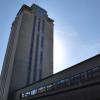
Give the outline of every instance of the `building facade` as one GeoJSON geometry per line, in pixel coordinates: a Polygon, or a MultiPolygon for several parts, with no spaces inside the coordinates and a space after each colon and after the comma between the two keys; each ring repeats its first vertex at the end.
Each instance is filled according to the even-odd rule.
{"type": "Polygon", "coordinates": [[[29,85],[30,86],[24,87],[16,91],[14,96],[14,100],[100,100],[100,54],[98,55],[97,55],[80,63],[73,66],[67,69],[55,74],[43,79],[39,81],[29,85]]]}
{"type": "Polygon", "coordinates": [[[10,36],[9,40],[5,57],[1,74],[0,91],[0,100],[12,100],[12,94],[15,90],[39,80],[53,74],[53,25],[53,20],[47,16],[47,11],[46,11],[38,6],[34,4],[30,7],[24,4],[18,13],[12,25],[11,30],[10,36]]]}

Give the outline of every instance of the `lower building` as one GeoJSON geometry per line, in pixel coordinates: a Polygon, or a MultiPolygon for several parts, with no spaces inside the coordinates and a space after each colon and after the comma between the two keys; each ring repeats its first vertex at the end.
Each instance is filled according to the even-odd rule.
{"type": "Polygon", "coordinates": [[[82,62],[71,67],[56,74],[50,76],[39,81],[34,83],[35,84],[30,84],[29,86],[25,87],[22,88],[16,91],[15,90],[14,96],[14,100],[67,100],[65,99],[70,100],[100,100],[100,54],[99,54],[95,56],[82,62]]]}

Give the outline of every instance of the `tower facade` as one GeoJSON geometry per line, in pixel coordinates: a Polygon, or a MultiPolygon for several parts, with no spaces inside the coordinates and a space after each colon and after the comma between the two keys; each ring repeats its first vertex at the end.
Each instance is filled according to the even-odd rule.
{"type": "Polygon", "coordinates": [[[18,89],[28,85],[32,83],[50,75],[53,73],[53,20],[49,18],[46,11],[38,6],[34,4],[30,7],[24,4],[18,13],[12,25],[11,30],[10,36],[7,48],[5,57],[1,74],[0,91],[0,100],[7,100],[9,97],[9,100],[11,100],[11,98],[10,98],[14,91],[18,89]]]}

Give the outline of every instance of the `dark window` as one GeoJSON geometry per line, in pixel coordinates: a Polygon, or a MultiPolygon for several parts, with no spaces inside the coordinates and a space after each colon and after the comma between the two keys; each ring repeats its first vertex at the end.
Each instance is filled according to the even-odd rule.
{"type": "Polygon", "coordinates": [[[43,62],[43,52],[41,50],[40,55],[40,66],[42,66],[43,62]]]}
{"type": "Polygon", "coordinates": [[[80,75],[81,81],[87,80],[86,79],[86,73],[85,72],[81,72],[80,75]]]}
{"type": "Polygon", "coordinates": [[[94,68],[93,69],[93,77],[100,76],[100,67],[96,67],[94,68]]]}
{"type": "Polygon", "coordinates": [[[32,91],[31,89],[31,96],[33,96],[37,94],[37,89],[33,89],[32,91]]]}
{"type": "Polygon", "coordinates": [[[35,56],[35,60],[34,69],[34,73],[33,78],[34,76],[33,80],[36,81],[37,71],[37,66],[38,56],[38,52],[39,48],[38,50],[39,46],[39,34],[37,34],[36,43],[35,56]]]}
{"type": "Polygon", "coordinates": [[[59,80],[57,83],[57,87],[64,87],[65,85],[65,80],[59,80]]]}
{"type": "Polygon", "coordinates": [[[47,86],[47,91],[54,90],[57,88],[57,84],[55,83],[56,82],[52,83],[48,85],[47,86]]]}
{"type": "Polygon", "coordinates": [[[41,21],[39,17],[38,22],[38,32],[40,32],[40,23],[41,21]]]}
{"type": "Polygon", "coordinates": [[[87,78],[90,79],[88,78],[93,78],[93,70],[91,69],[87,71],[87,78]]]}
{"type": "Polygon", "coordinates": [[[78,84],[80,81],[80,74],[79,74],[72,76],[70,79],[70,84],[73,85],[78,84]]]}
{"type": "Polygon", "coordinates": [[[42,36],[41,39],[41,48],[45,47],[44,46],[44,36],[42,36]]]}
{"type": "Polygon", "coordinates": [[[29,60],[29,66],[27,79],[27,84],[29,84],[30,78],[31,72],[30,74],[31,70],[32,59],[33,51],[34,39],[35,30],[36,22],[37,17],[35,15],[34,19],[33,24],[32,36],[31,41],[30,51],[29,60]]]}
{"type": "Polygon", "coordinates": [[[81,76],[79,75],[81,74],[78,74],[74,76],[74,78],[75,84],[81,83],[80,82],[81,76]]]}
{"type": "Polygon", "coordinates": [[[53,88],[53,84],[50,84],[46,86],[47,91],[51,91],[53,88]]]}
{"type": "Polygon", "coordinates": [[[46,88],[47,87],[43,86],[39,88],[38,89],[38,93],[42,93],[46,92],[46,88]]]}
{"type": "Polygon", "coordinates": [[[42,33],[44,33],[45,23],[45,21],[43,19],[42,26],[42,33]]]}
{"type": "Polygon", "coordinates": [[[40,64],[39,75],[39,79],[43,78],[42,77],[42,72],[43,60],[43,52],[41,50],[40,55],[40,64]]]}
{"type": "Polygon", "coordinates": [[[93,68],[93,71],[94,73],[100,71],[100,67],[97,67],[93,68]]]}
{"type": "Polygon", "coordinates": [[[65,81],[65,85],[68,86],[70,85],[70,81],[69,78],[66,78],[65,81]]]}
{"type": "Polygon", "coordinates": [[[25,96],[25,94],[23,92],[21,95],[21,98],[24,98],[25,96]]]}
{"type": "Polygon", "coordinates": [[[25,97],[29,97],[31,93],[30,92],[26,92],[25,95],[25,97]]]}
{"type": "Polygon", "coordinates": [[[53,85],[53,90],[57,89],[57,85],[55,81],[52,85],[53,85]]]}
{"type": "Polygon", "coordinates": [[[74,77],[70,77],[70,85],[73,85],[74,83],[74,77]]]}
{"type": "MultiPolygon", "coordinates": [[[[39,69],[39,80],[41,80],[42,79],[42,69],[41,68],[39,69]]],[[[41,66],[40,66],[41,67],[41,66]]]]}

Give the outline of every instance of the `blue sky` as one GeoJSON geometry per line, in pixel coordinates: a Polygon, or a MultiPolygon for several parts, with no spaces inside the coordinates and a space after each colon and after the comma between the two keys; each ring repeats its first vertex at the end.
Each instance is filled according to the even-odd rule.
{"type": "Polygon", "coordinates": [[[10,32],[11,25],[16,15],[20,8],[23,4],[26,4],[30,6],[35,2],[48,11],[48,15],[53,19],[55,20],[54,25],[55,25],[54,28],[54,71],[55,73],[59,71],[69,67],[82,61],[95,55],[100,53],[100,9],[100,0],[8,0],[0,0],[0,72],[3,62],[5,53],[8,40],[10,32]]]}

